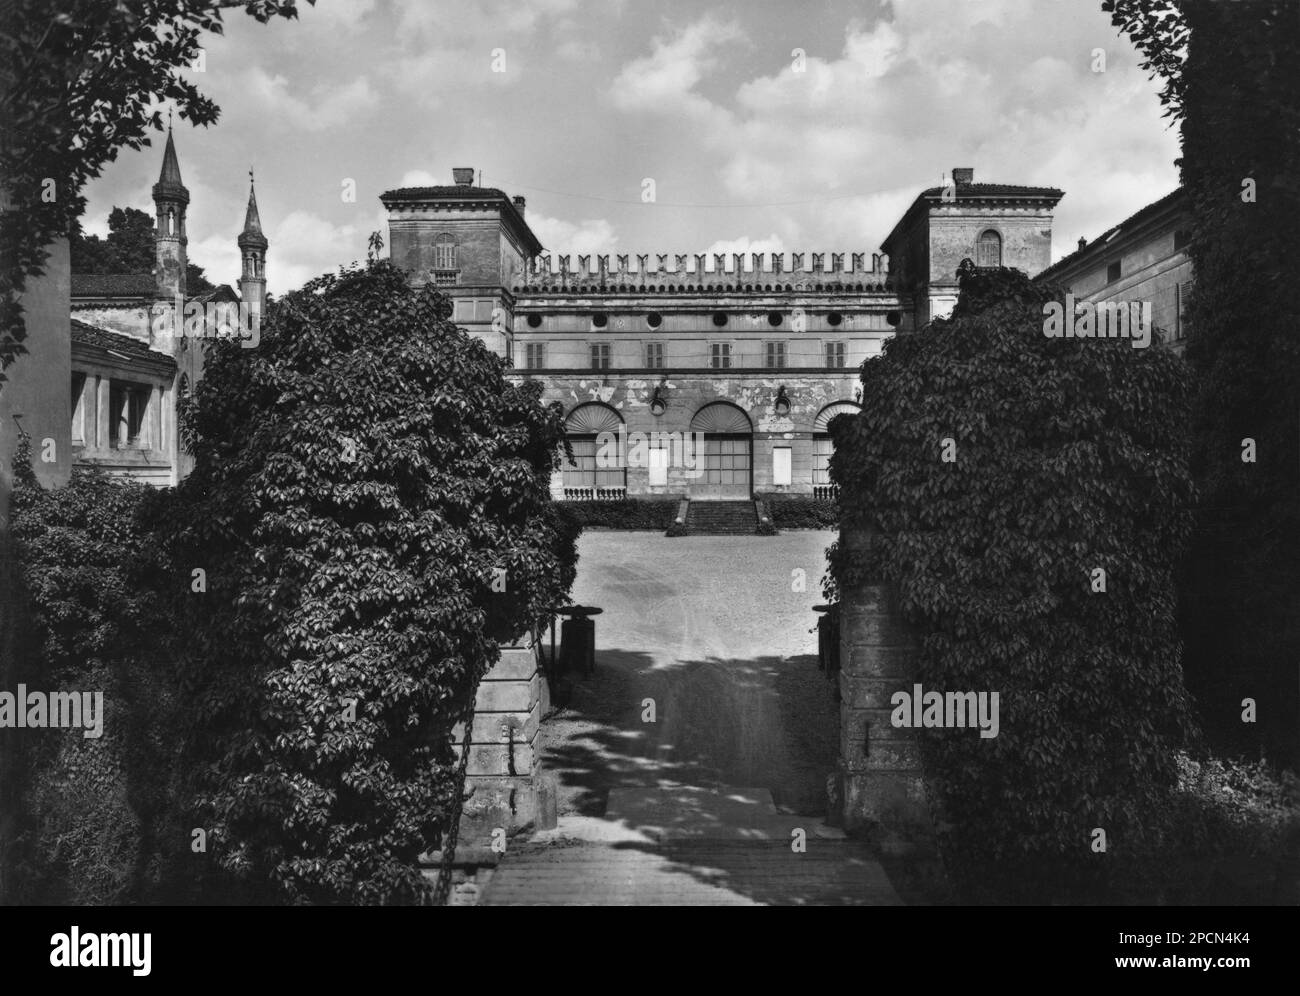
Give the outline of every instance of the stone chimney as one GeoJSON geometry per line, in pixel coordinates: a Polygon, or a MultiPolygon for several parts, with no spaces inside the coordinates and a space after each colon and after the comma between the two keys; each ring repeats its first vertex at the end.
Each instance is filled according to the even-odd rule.
{"type": "Polygon", "coordinates": [[[513,205],[521,217],[525,214],[525,199],[522,195],[517,195],[512,198],[513,205]]]}
{"type": "Polygon", "coordinates": [[[453,178],[456,186],[472,186],[474,178],[474,168],[453,168],[453,178]]]}
{"type": "Polygon", "coordinates": [[[969,185],[973,183],[973,168],[952,168],[952,178],[954,185],[959,186],[969,185]]]}

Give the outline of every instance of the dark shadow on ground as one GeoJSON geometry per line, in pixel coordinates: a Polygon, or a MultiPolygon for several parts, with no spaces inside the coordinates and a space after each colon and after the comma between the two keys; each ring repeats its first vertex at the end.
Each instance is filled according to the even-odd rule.
{"type": "MultiPolygon", "coordinates": [[[[561,814],[618,818],[622,827],[646,838],[616,842],[615,849],[643,851],[671,862],[671,870],[767,904],[874,904],[893,895],[874,850],[859,840],[825,839],[816,834],[827,812],[826,780],[838,760],[839,714],[831,685],[817,669],[815,656],[687,660],[667,663],[637,650],[601,649],[592,675],[573,676],[569,701],[543,725],[545,768],[559,777],[561,814]],[[606,811],[611,788],[660,788],[669,804],[659,811],[610,814],[606,811]],[[793,850],[794,830],[803,830],[805,850],[793,850]],[[702,790],[723,793],[724,818],[717,817],[719,798],[702,790]],[[777,811],[765,804],[763,789],[768,791],[777,811]]],[[[556,844],[522,844],[522,852],[556,844]]]]}

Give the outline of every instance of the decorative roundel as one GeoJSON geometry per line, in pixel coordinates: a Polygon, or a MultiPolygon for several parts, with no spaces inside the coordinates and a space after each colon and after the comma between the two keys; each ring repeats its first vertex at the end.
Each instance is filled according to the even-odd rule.
{"type": "Polygon", "coordinates": [[[603,313],[598,313],[593,315],[591,320],[594,327],[599,328],[605,328],[608,323],[608,317],[603,313]]]}
{"type": "Polygon", "coordinates": [[[715,312],[712,317],[713,324],[717,327],[722,327],[727,325],[728,318],[726,314],[722,312],[715,312]]]}
{"type": "Polygon", "coordinates": [[[827,315],[827,323],[833,327],[841,325],[843,319],[842,313],[834,312],[827,315]]]}
{"type": "Polygon", "coordinates": [[[541,326],[542,322],[541,316],[537,314],[531,314],[527,316],[527,323],[529,327],[535,329],[541,326]]]}
{"type": "Polygon", "coordinates": [[[774,311],[768,313],[767,319],[770,326],[777,327],[782,324],[783,318],[779,312],[774,311]]]}
{"type": "Polygon", "coordinates": [[[649,327],[654,328],[659,328],[662,324],[662,315],[656,312],[652,312],[647,315],[646,321],[649,327]]]}

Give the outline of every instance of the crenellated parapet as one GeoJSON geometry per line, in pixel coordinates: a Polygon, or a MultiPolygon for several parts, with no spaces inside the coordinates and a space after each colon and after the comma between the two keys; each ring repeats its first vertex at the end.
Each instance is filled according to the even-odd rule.
{"type": "Polygon", "coordinates": [[[882,289],[888,274],[888,257],[878,253],[795,253],[635,254],[617,254],[611,267],[609,254],[542,253],[530,260],[512,284],[515,290],[550,291],[583,290],[645,290],[772,291],[834,289],[882,289]]]}

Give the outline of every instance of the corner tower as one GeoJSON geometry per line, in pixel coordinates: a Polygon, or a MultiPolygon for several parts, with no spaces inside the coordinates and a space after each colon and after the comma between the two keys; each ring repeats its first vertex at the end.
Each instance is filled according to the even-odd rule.
{"type": "Polygon", "coordinates": [[[934,318],[948,315],[958,299],[957,269],[965,258],[982,268],[1008,267],[1018,269],[1033,277],[1050,264],[1053,210],[1064,194],[1060,189],[996,183],[975,183],[972,168],[954,168],[943,186],[923,190],[881,245],[890,258],[889,288],[914,304],[910,312],[905,312],[899,330],[904,332],[921,328],[934,318]]]}
{"type": "Polygon", "coordinates": [[[265,260],[269,243],[262,231],[255,195],[253,174],[250,169],[250,190],[243,230],[237,240],[241,255],[242,265],[240,283],[241,299],[248,304],[250,313],[259,322],[264,310],[266,285],[265,272],[265,260]]]}
{"type": "Polygon", "coordinates": [[[511,197],[499,189],[474,186],[474,168],[454,168],[452,185],[396,189],[384,192],[379,198],[388,212],[390,259],[408,273],[413,287],[432,284],[452,299],[452,320],[499,355],[509,358],[513,353],[513,318],[515,298],[510,286],[543,247],[524,219],[525,198],[511,197]]]}
{"type": "Polygon", "coordinates": [[[155,246],[156,250],[155,277],[159,296],[168,299],[185,296],[187,255],[186,211],[189,200],[189,193],[182,180],[170,125],[159,179],[152,189],[156,212],[155,246]]]}

